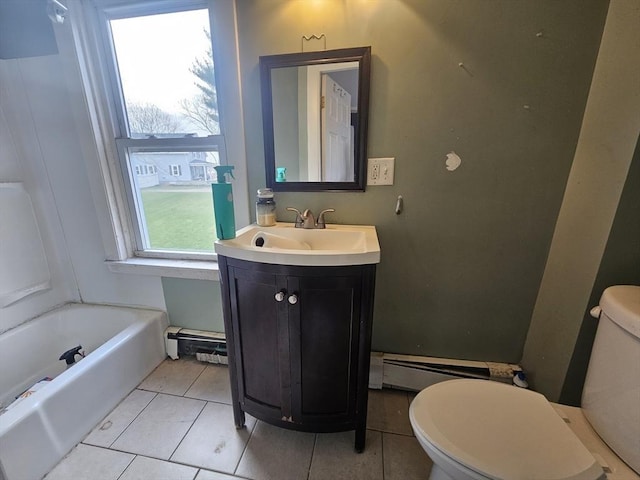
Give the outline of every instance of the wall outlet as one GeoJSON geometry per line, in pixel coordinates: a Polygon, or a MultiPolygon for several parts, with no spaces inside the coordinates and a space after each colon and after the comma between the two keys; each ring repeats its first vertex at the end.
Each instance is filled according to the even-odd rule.
{"type": "Polygon", "coordinates": [[[393,185],[394,181],[394,168],[395,158],[391,157],[387,158],[369,158],[368,161],[367,185],[393,185]]]}

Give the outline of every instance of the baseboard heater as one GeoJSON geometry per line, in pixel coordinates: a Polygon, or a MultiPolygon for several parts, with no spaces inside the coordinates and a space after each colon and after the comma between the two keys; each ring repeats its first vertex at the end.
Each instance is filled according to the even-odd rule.
{"type": "MultiPolygon", "coordinates": [[[[434,357],[372,352],[370,365],[369,388],[376,389],[387,387],[418,391],[438,382],[458,378],[474,378],[497,381],[512,384],[514,376],[523,371],[519,365],[505,363],[462,360],[434,357]]],[[[177,359],[181,356],[194,356],[200,361],[218,364],[228,364],[226,339],[224,333],[196,330],[177,327],[168,327],[165,332],[165,342],[167,354],[171,359],[177,359]]]]}
{"type": "Polygon", "coordinates": [[[441,381],[459,378],[474,378],[497,381],[511,384],[515,376],[522,372],[522,368],[518,365],[505,363],[462,360],[431,357],[372,352],[369,382],[369,388],[380,389],[384,386],[409,390],[420,391],[428,386],[441,381]]]}
{"type": "Polygon", "coordinates": [[[227,353],[227,345],[224,333],[213,332],[189,329],[178,327],[168,327],[165,331],[165,343],[167,355],[174,360],[182,356],[195,356],[197,360],[210,363],[219,364],[228,364],[227,353]]]}

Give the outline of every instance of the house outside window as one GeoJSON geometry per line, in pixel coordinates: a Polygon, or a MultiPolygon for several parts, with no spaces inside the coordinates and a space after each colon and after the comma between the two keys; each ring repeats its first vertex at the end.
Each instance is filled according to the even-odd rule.
{"type": "MultiPolygon", "coordinates": [[[[105,0],[93,0],[90,14],[86,15],[98,28],[101,37],[96,45],[100,53],[90,60],[97,70],[103,71],[110,117],[114,127],[113,138],[126,198],[126,216],[131,227],[124,230],[132,232],[129,251],[137,256],[160,256],[170,258],[212,258],[215,238],[215,223],[210,185],[215,179],[214,166],[227,163],[223,118],[219,105],[215,66],[212,55],[215,50],[215,38],[221,36],[236,42],[225,18],[214,19],[215,11],[232,20],[235,2],[212,2],[197,0],[179,0],[120,4],[105,0]],[[218,25],[223,33],[211,32],[210,25],[218,25]]],[[[232,142],[237,142],[243,128],[232,111],[232,142]]],[[[232,94],[228,106],[239,100],[239,86],[226,82],[232,94]]],[[[244,174],[243,154],[235,177],[244,174]]],[[[230,51],[238,47],[229,41],[222,50],[230,51]]],[[[231,78],[238,74],[231,69],[221,76],[231,78]]],[[[239,212],[240,221],[248,222],[248,213],[239,212]]]]}

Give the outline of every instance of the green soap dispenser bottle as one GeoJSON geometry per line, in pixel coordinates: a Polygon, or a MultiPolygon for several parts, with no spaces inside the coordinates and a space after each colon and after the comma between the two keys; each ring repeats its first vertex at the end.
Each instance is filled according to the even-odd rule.
{"type": "Polygon", "coordinates": [[[217,177],[217,183],[212,183],[212,190],[217,237],[222,240],[235,238],[235,223],[233,199],[232,186],[227,180],[226,175],[228,174],[231,178],[235,178],[232,172],[234,166],[215,166],[217,177]]]}

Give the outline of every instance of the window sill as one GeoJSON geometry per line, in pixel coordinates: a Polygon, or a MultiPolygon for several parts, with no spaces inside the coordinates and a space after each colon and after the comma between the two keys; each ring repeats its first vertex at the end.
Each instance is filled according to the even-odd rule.
{"type": "Polygon", "coordinates": [[[120,261],[106,261],[107,266],[111,272],[118,273],[143,275],[202,280],[219,281],[219,270],[217,261],[159,259],[153,258],[142,258],[138,257],[120,261]]]}

